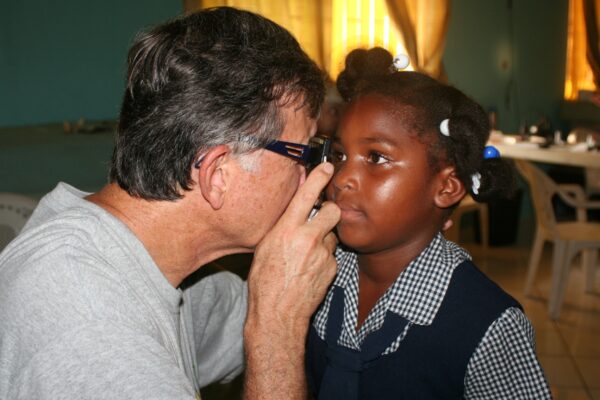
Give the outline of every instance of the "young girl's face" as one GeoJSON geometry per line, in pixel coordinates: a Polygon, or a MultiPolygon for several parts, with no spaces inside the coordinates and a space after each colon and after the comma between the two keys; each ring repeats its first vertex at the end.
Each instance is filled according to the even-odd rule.
{"type": "Polygon", "coordinates": [[[429,241],[438,228],[437,221],[439,210],[434,203],[434,196],[439,187],[439,179],[428,164],[427,145],[419,141],[415,133],[411,131],[412,119],[409,106],[395,104],[386,98],[374,95],[366,95],[350,104],[343,116],[332,146],[332,160],[337,170],[327,189],[328,198],[336,203],[341,209],[341,219],[337,227],[339,238],[343,243],[359,252],[372,253],[417,246],[429,241]]]}

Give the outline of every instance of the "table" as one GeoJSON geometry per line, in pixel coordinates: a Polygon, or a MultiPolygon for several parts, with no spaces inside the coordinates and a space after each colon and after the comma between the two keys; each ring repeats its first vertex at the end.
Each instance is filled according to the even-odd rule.
{"type": "Polygon", "coordinates": [[[502,157],[523,159],[531,161],[553,164],[557,164],[587,168],[600,168],[600,152],[596,151],[587,151],[583,149],[583,143],[575,145],[570,145],[552,146],[548,148],[540,148],[538,143],[518,141],[517,136],[509,135],[502,135],[502,137],[496,136],[492,136],[488,144],[495,146],[500,152],[502,157]]]}
{"type": "Polygon", "coordinates": [[[0,128],[0,192],[11,192],[25,194],[34,197],[39,197],[53,189],[60,180],[86,191],[96,191],[107,183],[108,169],[114,142],[115,131],[92,133],[64,133],[62,123],[32,126],[0,128]]]}

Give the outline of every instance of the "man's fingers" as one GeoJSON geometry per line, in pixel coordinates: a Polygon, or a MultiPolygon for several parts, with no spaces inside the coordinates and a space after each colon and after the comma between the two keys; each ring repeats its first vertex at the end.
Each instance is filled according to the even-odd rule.
{"type": "Polygon", "coordinates": [[[332,231],[340,219],[341,213],[339,207],[334,203],[329,201],[324,203],[318,213],[310,222],[310,226],[319,231],[320,233],[319,238],[321,239],[325,237],[328,233],[332,231]]]}
{"type": "Polygon", "coordinates": [[[333,232],[329,232],[325,237],[323,241],[324,245],[328,249],[330,254],[333,254],[338,243],[337,237],[336,236],[333,232]]]}
{"type": "Polygon", "coordinates": [[[280,220],[280,223],[291,223],[299,225],[305,223],[311,210],[325,187],[333,175],[334,169],[333,165],[329,163],[322,163],[313,169],[304,183],[300,187],[292,199],[286,211],[280,220]]]}

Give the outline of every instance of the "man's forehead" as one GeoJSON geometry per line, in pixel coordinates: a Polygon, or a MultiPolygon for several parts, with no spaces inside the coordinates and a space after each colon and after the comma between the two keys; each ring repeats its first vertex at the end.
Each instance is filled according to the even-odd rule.
{"type": "Polygon", "coordinates": [[[285,124],[284,127],[284,134],[293,134],[295,133],[307,138],[314,136],[317,128],[317,120],[311,116],[309,107],[305,105],[300,106],[291,104],[287,104],[280,109],[281,114],[285,124]]]}
{"type": "Polygon", "coordinates": [[[320,110],[322,107],[324,99],[315,99],[307,96],[303,93],[299,92],[287,91],[276,101],[279,108],[290,107],[300,110],[307,113],[307,115],[317,118],[320,110]]]}

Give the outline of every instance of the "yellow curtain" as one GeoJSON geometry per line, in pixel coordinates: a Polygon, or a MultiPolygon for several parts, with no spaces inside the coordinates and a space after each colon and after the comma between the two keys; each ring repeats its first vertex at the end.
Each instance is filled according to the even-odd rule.
{"type": "MultiPolygon", "coordinates": [[[[587,45],[586,30],[583,7],[583,0],[570,0],[569,5],[568,37],[567,44],[567,59],[564,97],[568,100],[577,100],[580,90],[595,90],[594,78],[592,70],[586,56],[587,45]]],[[[596,11],[600,10],[600,0],[595,0],[596,4],[596,11]]]]}
{"type": "MultiPolygon", "coordinates": [[[[331,77],[335,78],[343,69],[346,55],[355,48],[371,48],[376,46],[385,48],[394,55],[401,53],[408,54],[398,30],[391,17],[385,0],[332,0],[332,12],[333,18],[331,24],[331,50],[328,59],[327,68],[331,77]]],[[[411,64],[408,69],[413,69],[411,64]]]]}
{"type": "Polygon", "coordinates": [[[186,11],[217,6],[231,6],[259,13],[285,27],[297,38],[308,55],[334,80],[344,67],[344,61],[347,54],[355,48],[370,48],[376,46],[385,48],[393,54],[406,53],[412,60],[407,70],[419,70],[437,78],[444,77],[442,61],[448,18],[449,0],[285,0],[272,1],[268,0],[184,0],[184,7],[186,11]]]}
{"type": "Polygon", "coordinates": [[[289,30],[299,41],[304,51],[323,69],[327,69],[324,56],[328,50],[324,45],[328,42],[322,39],[330,28],[330,19],[331,11],[325,4],[329,1],[309,0],[280,0],[276,1],[262,0],[201,0],[202,8],[221,6],[229,6],[247,10],[263,15],[289,30]]]}
{"type": "Polygon", "coordinates": [[[600,84],[600,0],[584,0],[584,17],[586,25],[587,52],[587,60],[591,69],[594,83],[597,89],[600,84]]]}
{"type": "Polygon", "coordinates": [[[445,73],[442,61],[445,45],[445,40],[449,19],[450,0],[386,0],[390,13],[399,29],[407,51],[415,70],[425,73],[435,78],[445,80],[445,73]]]}

